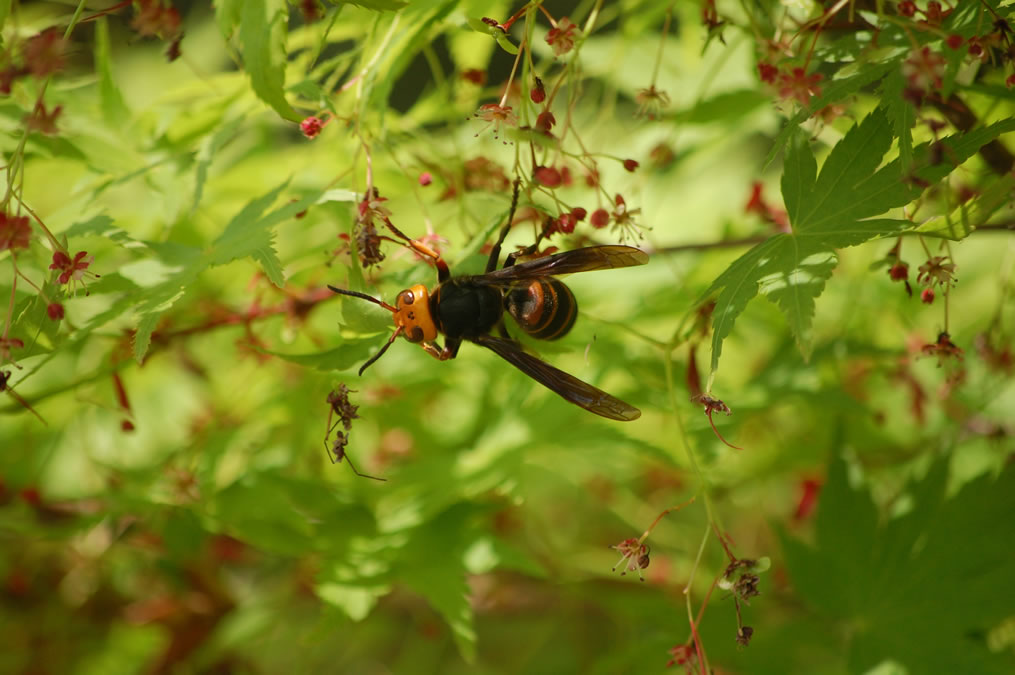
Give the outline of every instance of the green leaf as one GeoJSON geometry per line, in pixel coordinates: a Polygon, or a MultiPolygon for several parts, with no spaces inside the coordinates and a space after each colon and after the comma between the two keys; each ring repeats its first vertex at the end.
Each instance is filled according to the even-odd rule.
{"type": "Polygon", "coordinates": [[[499,27],[490,25],[478,18],[473,17],[469,17],[466,22],[474,31],[486,34],[494,38],[495,40],[502,49],[510,54],[514,55],[518,54],[518,47],[516,47],[499,27]]]}
{"type": "Polygon", "coordinates": [[[913,146],[912,129],[915,119],[915,112],[912,105],[904,96],[905,79],[900,68],[891,72],[884,81],[882,90],[888,116],[891,121],[894,135],[898,140],[898,147],[900,166],[903,177],[907,174],[912,166],[913,156],[913,146]]]}
{"type": "Polygon", "coordinates": [[[726,123],[743,118],[760,108],[770,104],[771,98],[768,94],[752,89],[742,89],[718,94],[710,98],[699,101],[689,108],[678,112],[673,116],[676,122],[695,124],[707,124],[726,123]]]}
{"type": "Polygon", "coordinates": [[[795,134],[794,140],[791,144],[786,157],[781,185],[783,197],[791,223],[798,223],[802,218],[801,210],[805,201],[814,188],[817,172],[817,166],[813,155],[806,144],[806,137],[802,134],[795,134]]]}
{"type": "Polygon", "coordinates": [[[113,126],[119,126],[129,117],[129,111],[118,87],[113,77],[108,24],[107,20],[104,15],[96,21],[95,38],[95,62],[99,83],[99,92],[102,109],[106,122],[113,126]]]}
{"type": "Polygon", "coordinates": [[[11,0],[0,0],[0,29],[3,28],[10,13],[11,7],[11,0]]]}
{"type": "Polygon", "coordinates": [[[456,643],[464,659],[470,663],[475,662],[476,642],[477,637],[473,623],[473,611],[468,600],[469,590],[465,580],[465,564],[466,540],[464,533],[468,509],[461,507],[451,509],[425,525],[415,529],[402,555],[400,577],[414,590],[426,598],[431,605],[449,624],[456,643]]]}
{"type": "Polygon", "coordinates": [[[296,122],[303,118],[289,104],[285,98],[284,89],[286,58],[286,41],[288,12],[285,0],[245,0],[240,11],[240,26],[239,33],[245,69],[250,77],[252,88],[259,98],[269,105],[285,119],[296,122]]]}
{"type": "Polygon", "coordinates": [[[893,69],[898,68],[902,58],[896,58],[885,62],[865,67],[853,75],[832,81],[823,86],[822,94],[812,99],[810,105],[800,110],[788,121],[776,138],[762,165],[767,167],[789,141],[792,135],[798,132],[800,125],[817,111],[828,105],[839,102],[857,92],[864,87],[880,79],[893,69]]]}
{"type": "Polygon", "coordinates": [[[376,11],[395,11],[403,8],[409,5],[408,0],[331,0],[335,5],[352,5],[376,11]]]}
{"type": "Polygon", "coordinates": [[[240,23],[242,10],[246,0],[218,0],[212,5],[215,11],[216,21],[219,27],[221,33],[226,40],[231,39],[240,23]]]}
{"type": "Polygon", "coordinates": [[[367,617],[376,605],[379,598],[384,596],[390,591],[390,587],[386,585],[364,585],[333,582],[324,582],[315,586],[315,592],[321,600],[340,609],[354,621],[361,621],[367,617]]]}
{"type": "Polygon", "coordinates": [[[815,299],[823,292],[826,281],[830,278],[838,260],[834,252],[821,245],[810,248],[807,241],[796,241],[790,236],[783,240],[797,244],[792,250],[783,252],[779,257],[782,263],[778,268],[763,274],[758,280],[760,291],[780,308],[785,316],[805,360],[809,360],[812,342],[810,329],[815,310],[815,299]]]}
{"type": "Polygon", "coordinates": [[[921,224],[915,231],[930,236],[938,236],[957,241],[971,234],[976,228],[986,224],[990,217],[1000,209],[1011,204],[1011,195],[1015,187],[1015,176],[1009,173],[991,184],[969,202],[960,205],[949,214],[940,215],[921,224]]]}
{"type": "MultiPolygon", "coordinates": [[[[891,236],[914,226],[907,220],[874,217],[917,199],[924,189],[916,182],[900,181],[901,158],[877,169],[891,144],[891,131],[887,115],[880,107],[851,129],[831,151],[816,179],[814,158],[799,133],[788,151],[781,188],[794,231],[791,235],[778,235],[758,245],[730,265],[699,299],[699,303],[719,291],[713,316],[712,371],[717,370],[723,342],[732,329],[733,323],[759,289],[783,311],[803,356],[808,358],[811,347],[811,329],[816,300],[836,265],[835,248],[854,246],[877,237],[891,236]]],[[[915,175],[929,185],[938,182],[996,136],[1015,130],[1015,120],[1010,119],[941,140],[941,160],[931,163],[931,143],[921,144],[914,153],[915,175]]],[[[983,202],[984,210],[974,213],[980,223],[1003,202],[1004,188],[998,185],[983,202]]],[[[935,232],[943,232],[944,223],[934,222],[935,232]]]]}
{"type": "Polygon", "coordinates": [[[378,340],[370,338],[365,338],[356,340],[344,340],[341,346],[324,352],[308,354],[289,354],[263,349],[259,349],[258,351],[278,357],[290,362],[324,371],[335,370],[346,370],[361,365],[377,348],[378,340]]]}
{"type": "Polygon", "coordinates": [[[269,193],[252,201],[233,218],[205,256],[207,263],[211,265],[222,265],[237,259],[249,256],[259,262],[268,278],[279,288],[283,287],[285,282],[280,262],[273,246],[274,227],[283,221],[290,219],[316,202],[320,195],[314,193],[295,202],[290,202],[269,213],[263,213],[279,196],[288,185],[288,180],[269,193]]]}
{"type": "Polygon", "coordinates": [[[1015,467],[1009,466],[996,478],[984,475],[965,485],[953,498],[945,500],[948,459],[938,459],[921,481],[911,483],[895,502],[908,506],[901,515],[881,519],[866,487],[850,487],[846,463],[839,458],[832,463],[826,485],[821,492],[814,547],[783,535],[787,566],[795,588],[825,622],[838,622],[841,635],[849,634],[850,672],[863,672],[888,659],[904,664],[910,672],[943,672],[1010,673],[1015,666],[1015,654],[989,651],[984,636],[987,630],[1011,614],[1011,594],[1006,592],[1011,540],[1015,540],[1015,522],[1009,517],[1015,507],[1015,467]]]}
{"type": "MultiPolygon", "coordinates": [[[[826,160],[812,189],[807,192],[802,202],[796,219],[790,219],[795,231],[815,230],[883,213],[887,208],[876,201],[872,207],[864,209],[858,205],[879,197],[878,192],[865,183],[874,173],[891,144],[891,133],[887,118],[880,107],[866,117],[859,125],[855,125],[833,149],[826,160]]],[[[896,174],[894,181],[899,182],[896,174]]]]}
{"type": "Polygon", "coordinates": [[[240,116],[220,124],[214,134],[204,137],[196,156],[194,196],[191,211],[195,211],[200,204],[209,167],[221,150],[227,146],[231,140],[237,136],[246,117],[240,116]]]}

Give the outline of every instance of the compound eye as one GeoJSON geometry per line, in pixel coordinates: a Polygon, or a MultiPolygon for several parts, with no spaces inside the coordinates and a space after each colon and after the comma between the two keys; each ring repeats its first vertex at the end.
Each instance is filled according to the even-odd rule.
{"type": "Polygon", "coordinates": [[[412,343],[417,343],[422,342],[424,336],[422,328],[418,326],[413,326],[407,331],[406,336],[407,340],[412,343]]]}
{"type": "Polygon", "coordinates": [[[399,294],[398,302],[402,305],[412,305],[414,301],[414,293],[410,290],[405,290],[399,294]]]}

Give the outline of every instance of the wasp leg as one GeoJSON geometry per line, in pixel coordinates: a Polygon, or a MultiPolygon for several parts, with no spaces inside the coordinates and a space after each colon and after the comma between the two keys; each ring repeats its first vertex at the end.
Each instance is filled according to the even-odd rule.
{"type": "Polygon", "coordinates": [[[418,240],[411,239],[391,223],[389,219],[385,218],[385,223],[390,230],[397,236],[407,242],[408,247],[420,254],[433,260],[438,272],[438,278],[439,282],[443,282],[450,278],[450,271],[446,263],[438,253],[418,240]]]}
{"type": "Polygon", "coordinates": [[[421,346],[426,352],[438,360],[443,361],[456,358],[462,342],[460,339],[453,340],[449,338],[445,340],[445,346],[442,350],[434,343],[423,343],[421,346]]]}
{"type": "Polygon", "coordinates": [[[547,232],[547,228],[545,226],[540,232],[533,244],[521,250],[510,253],[505,260],[504,269],[513,266],[519,257],[523,257],[531,255],[537,251],[540,244],[547,232]]]}
{"type": "Polygon", "coordinates": [[[491,250],[491,253],[486,266],[486,273],[489,273],[497,269],[502,245],[513,224],[513,220],[518,201],[519,194],[520,180],[516,179],[514,182],[512,200],[507,221],[501,230],[497,240],[491,250]]]}

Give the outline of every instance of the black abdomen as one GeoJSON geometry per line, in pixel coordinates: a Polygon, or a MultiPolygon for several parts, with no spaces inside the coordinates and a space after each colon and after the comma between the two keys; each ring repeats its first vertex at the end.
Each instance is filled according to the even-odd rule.
{"type": "Polygon", "coordinates": [[[536,339],[553,340],[566,335],[574,325],[577,315],[577,301],[568,287],[560,281],[552,277],[544,277],[535,280],[522,282],[511,288],[504,297],[504,307],[512,316],[525,333],[536,339]]]}

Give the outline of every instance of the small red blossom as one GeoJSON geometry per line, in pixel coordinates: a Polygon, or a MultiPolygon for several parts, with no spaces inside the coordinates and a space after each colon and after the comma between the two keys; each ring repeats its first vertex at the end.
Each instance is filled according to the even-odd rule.
{"type": "Polygon", "coordinates": [[[764,220],[777,226],[780,231],[790,232],[787,212],[771,205],[763,199],[763,184],[759,181],[755,181],[752,185],[752,191],[748,201],[744,207],[745,213],[756,213],[764,220]]]}
{"type": "Polygon", "coordinates": [[[783,72],[778,75],[778,95],[785,100],[795,99],[802,105],[807,105],[812,97],[821,95],[821,88],[819,84],[824,77],[819,73],[806,74],[804,68],[793,68],[789,73],[783,72]]]}
{"type": "Polygon", "coordinates": [[[0,94],[7,95],[11,93],[12,87],[15,80],[25,74],[24,70],[13,65],[9,65],[0,70],[0,94]]]}
{"type": "Polygon", "coordinates": [[[300,8],[303,18],[306,23],[310,23],[318,19],[320,15],[320,9],[316,0],[301,0],[300,4],[300,8]]]}
{"type": "Polygon", "coordinates": [[[418,180],[419,185],[424,187],[428,186],[433,183],[433,178],[431,172],[424,172],[419,175],[418,180]]]}
{"type": "Polygon", "coordinates": [[[380,196],[375,187],[369,195],[365,196],[357,205],[358,212],[357,223],[365,225],[373,225],[375,220],[386,220],[392,215],[391,211],[382,205],[388,199],[380,196]]]}
{"type": "Polygon", "coordinates": [[[593,167],[585,176],[585,182],[588,187],[597,188],[600,183],[600,178],[599,173],[597,168],[593,167]]]}
{"type": "Polygon", "coordinates": [[[555,117],[551,111],[544,111],[537,116],[536,125],[535,124],[536,129],[545,133],[550,133],[551,129],[556,123],[555,117]]]}
{"type": "Polygon", "coordinates": [[[56,29],[49,29],[27,40],[22,51],[26,70],[37,79],[42,79],[62,69],[65,63],[64,54],[67,49],[68,43],[60,35],[56,29]]]}
{"type": "Polygon", "coordinates": [[[956,50],[960,48],[964,42],[964,38],[960,35],[956,34],[950,34],[946,39],[946,43],[949,48],[956,50]]]}
{"type": "Polygon", "coordinates": [[[587,215],[587,211],[582,207],[575,207],[571,212],[577,221],[583,221],[587,215]]]}
{"type": "Polygon", "coordinates": [[[632,172],[636,171],[640,164],[636,160],[630,159],[626,159],[622,162],[624,167],[628,172],[632,172]]]}
{"type": "Polygon", "coordinates": [[[315,138],[321,131],[324,125],[323,121],[319,118],[315,116],[309,116],[300,121],[300,129],[304,136],[310,139],[315,138]]]}
{"type": "Polygon", "coordinates": [[[969,40],[968,53],[971,55],[978,58],[983,58],[985,55],[985,51],[982,43],[979,37],[974,37],[969,40]]]}
{"type": "Polygon", "coordinates": [[[898,4],[898,10],[901,15],[907,17],[913,17],[916,12],[916,3],[912,0],[904,0],[898,4]]]}
{"type": "Polygon", "coordinates": [[[600,208],[593,212],[590,217],[590,223],[595,229],[600,229],[609,224],[610,217],[609,213],[606,209],[600,208]]]}
{"type": "Polygon", "coordinates": [[[137,13],[131,23],[131,27],[141,35],[147,37],[155,36],[164,39],[173,40],[180,34],[181,20],[179,12],[173,6],[165,7],[161,0],[136,0],[137,13]]]}
{"type": "Polygon", "coordinates": [[[38,507],[42,505],[42,500],[40,492],[37,487],[29,486],[20,490],[19,495],[22,500],[27,504],[34,507],[38,507]]]}
{"type": "MultiPolygon", "coordinates": [[[[483,104],[473,116],[489,123],[486,127],[493,126],[495,139],[499,137],[501,125],[508,126],[517,126],[517,118],[511,106],[496,104],[483,104]]],[[[485,128],[476,134],[477,137],[485,128]]]]}
{"type": "Polygon", "coordinates": [[[668,651],[671,656],[670,660],[666,664],[667,668],[677,665],[682,665],[688,675],[698,672],[696,665],[697,659],[697,653],[692,642],[672,647],[668,651]]]}
{"type": "Polygon", "coordinates": [[[935,256],[919,267],[917,281],[922,284],[930,286],[936,285],[949,286],[955,284],[954,272],[956,268],[956,264],[947,262],[950,258],[946,256],[935,256]]]}
{"type": "MultiPolygon", "coordinates": [[[[18,338],[6,337],[0,337],[0,363],[6,363],[14,360],[12,357],[12,351],[16,349],[22,349],[24,346],[24,341],[18,338]]],[[[7,380],[9,377],[9,373],[0,373],[0,392],[9,387],[7,380]]]]}
{"type": "Polygon", "coordinates": [[[927,4],[925,15],[927,23],[934,26],[939,26],[946,14],[943,10],[941,3],[936,0],[930,0],[927,4]]]}
{"type": "Polygon", "coordinates": [[[660,169],[669,167],[676,159],[676,155],[672,148],[667,143],[659,143],[650,150],[650,156],[653,166],[660,169]]]}
{"type": "Polygon", "coordinates": [[[63,319],[65,314],[64,306],[59,303],[53,302],[48,304],[47,309],[47,314],[51,320],[57,321],[63,319]]]}
{"type": "Polygon", "coordinates": [[[941,89],[943,85],[943,77],[946,60],[942,55],[931,50],[927,45],[919,50],[911,52],[902,65],[902,71],[907,80],[908,88],[918,93],[923,94],[935,89],[941,89]]]}
{"type": "Polygon", "coordinates": [[[921,302],[928,305],[933,303],[935,298],[935,294],[933,288],[925,288],[921,293],[921,302]]]}
{"type": "Polygon", "coordinates": [[[908,279],[908,264],[900,261],[896,263],[889,268],[889,275],[892,281],[904,281],[908,279]]]}
{"type": "Polygon", "coordinates": [[[40,100],[36,104],[31,115],[27,116],[24,121],[28,129],[37,131],[46,135],[55,135],[58,131],[56,126],[56,122],[62,111],[62,105],[55,106],[51,111],[47,111],[45,104],[40,100]]]}
{"type": "Polygon", "coordinates": [[[776,78],[778,74],[778,70],[774,65],[764,62],[759,62],[757,65],[761,81],[771,84],[775,84],[776,78]]]}
{"type": "Polygon", "coordinates": [[[463,167],[464,184],[466,189],[471,191],[484,190],[495,192],[501,192],[510,188],[511,182],[505,173],[503,167],[483,156],[479,156],[465,161],[463,167]]]}
{"type": "Polygon", "coordinates": [[[486,71],[474,68],[470,68],[463,71],[461,74],[462,79],[478,86],[483,86],[486,82],[487,76],[486,71]]]}
{"type": "Polygon", "coordinates": [[[618,544],[610,547],[621,553],[622,557],[612,569],[614,571],[623,564],[624,568],[621,572],[621,576],[626,575],[627,571],[633,571],[637,570],[640,578],[644,582],[644,576],[642,571],[650,565],[650,550],[648,546],[642,543],[642,539],[628,538],[618,544]]]}
{"type": "Polygon", "coordinates": [[[166,53],[167,61],[172,62],[176,61],[182,54],[181,47],[183,36],[182,31],[172,41],[167,49],[166,53]]]}
{"type": "Polygon", "coordinates": [[[560,186],[562,182],[562,178],[560,173],[556,168],[541,166],[537,166],[533,174],[534,179],[543,186],[550,188],[555,188],[560,186]]]}
{"type": "Polygon", "coordinates": [[[1011,88],[1015,87],[1015,74],[1011,74],[1005,81],[1005,84],[1007,88],[1011,88]]]}
{"type": "Polygon", "coordinates": [[[563,213],[556,219],[548,230],[548,234],[557,232],[565,234],[569,234],[573,232],[577,223],[577,219],[570,213],[563,213]]]}
{"type": "Polygon", "coordinates": [[[724,413],[729,417],[732,413],[731,409],[720,399],[718,399],[705,392],[696,396],[692,397],[692,401],[702,404],[706,415],[715,434],[724,444],[734,449],[740,450],[744,449],[733,445],[724,439],[716,427],[712,418],[712,414],[717,411],[724,413]]]}
{"type": "Polygon", "coordinates": [[[546,40],[547,44],[553,49],[555,56],[560,56],[572,50],[575,43],[580,34],[578,27],[570,21],[568,17],[562,17],[551,30],[547,33],[546,40]]]}
{"type": "Polygon", "coordinates": [[[661,111],[670,104],[670,96],[664,90],[657,90],[653,85],[647,88],[639,90],[636,94],[635,99],[639,106],[636,115],[650,119],[657,119],[661,111]]]}
{"type": "Polygon", "coordinates": [[[801,494],[793,515],[793,520],[798,522],[807,519],[812,513],[817,503],[820,490],[822,485],[820,481],[812,478],[807,478],[800,482],[801,494]]]}
{"type": "Polygon", "coordinates": [[[546,93],[544,85],[542,81],[539,77],[535,77],[535,86],[530,91],[530,98],[534,103],[539,104],[543,102],[546,98],[546,93]]]}
{"type": "Polygon", "coordinates": [[[31,239],[31,228],[28,216],[15,216],[5,213],[0,213],[0,251],[9,250],[28,249],[31,239]]]}
{"type": "Polygon", "coordinates": [[[614,229],[619,229],[621,243],[628,236],[635,238],[641,238],[641,229],[635,221],[633,217],[640,213],[640,209],[629,209],[622,195],[618,194],[615,197],[615,206],[611,216],[614,225],[614,229]]]}
{"type": "Polygon", "coordinates": [[[71,281],[83,281],[86,274],[97,277],[94,273],[87,272],[88,267],[94,260],[94,256],[87,256],[87,252],[83,251],[77,252],[72,260],[64,251],[56,251],[53,255],[53,262],[48,269],[61,270],[58,280],[60,284],[66,284],[71,281]]]}
{"type": "Polygon", "coordinates": [[[945,359],[952,358],[961,361],[965,352],[950,341],[950,336],[946,331],[939,334],[936,342],[932,344],[926,344],[921,347],[921,353],[925,356],[938,356],[938,368],[942,365],[945,359]]]}

